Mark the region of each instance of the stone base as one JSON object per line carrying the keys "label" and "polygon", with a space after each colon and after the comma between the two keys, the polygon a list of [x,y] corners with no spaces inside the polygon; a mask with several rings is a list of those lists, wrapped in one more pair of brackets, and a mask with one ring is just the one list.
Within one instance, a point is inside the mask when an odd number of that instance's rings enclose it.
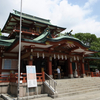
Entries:
{"label": "stone base", "polygon": [[[21,86],[19,87],[20,89],[19,93],[19,97],[24,97],[29,95],[30,96],[34,95],[41,94],[44,92],[43,89],[43,82],[37,82],[37,87],[28,88],[27,85],[27,83],[23,83],[19,85]],[[15,83],[10,83],[9,86],[9,94],[12,95],[17,96],[17,85],[19,84]],[[37,89],[38,87],[38,91]]]}
{"label": "stone base", "polygon": [[48,75],[52,78],[53,78],[53,75]]}
{"label": "stone base", "polygon": [[81,74],[81,77],[84,78],[85,76],[85,74]]}
{"label": "stone base", "polygon": [[73,78],[73,74],[69,74],[68,76],[69,78]]}

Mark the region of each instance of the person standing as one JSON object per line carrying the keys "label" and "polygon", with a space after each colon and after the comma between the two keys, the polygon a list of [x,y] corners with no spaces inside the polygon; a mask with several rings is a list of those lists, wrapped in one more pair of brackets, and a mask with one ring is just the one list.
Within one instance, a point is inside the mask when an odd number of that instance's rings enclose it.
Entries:
{"label": "person standing", "polygon": [[62,78],[59,76],[61,76],[60,73],[60,67],[58,65],[57,71],[58,75],[58,79]]}

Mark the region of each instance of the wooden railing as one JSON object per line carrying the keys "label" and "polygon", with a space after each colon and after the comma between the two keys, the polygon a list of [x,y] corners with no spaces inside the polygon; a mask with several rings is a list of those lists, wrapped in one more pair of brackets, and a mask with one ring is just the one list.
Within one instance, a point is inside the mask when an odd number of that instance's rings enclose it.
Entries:
{"label": "wooden railing", "polygon": [[91,77],[100,77],[100,71],[99,73],[93,72],[91,72]]}
{"label": "wooden railing", "polygon": [[88,76],[86,77],[91,76],[91,72],[87,72],[89,71],[85,72],[85,75]]}
{"label": "wooden railing", "polygon": [[[0,83],[5,82],[12,82],[17,83],[18,81],[18,73],[14,74],[6,75],[1,75],[0,73]],[[37,78],[37,82],[44,82],[45,80],[45,75],[44,74],[46,73],[43,72],[41,73],[36,73]],[[26,83],[27,82],[27,78],[26,73],[21,73],[20,76],[20,82],[22,83]]]}
{"label": "wooden railing", "polygon": [[9,82],[9,80],[10,76],[8,75],[4,75],[0,74],[0,83],[3,82]]}

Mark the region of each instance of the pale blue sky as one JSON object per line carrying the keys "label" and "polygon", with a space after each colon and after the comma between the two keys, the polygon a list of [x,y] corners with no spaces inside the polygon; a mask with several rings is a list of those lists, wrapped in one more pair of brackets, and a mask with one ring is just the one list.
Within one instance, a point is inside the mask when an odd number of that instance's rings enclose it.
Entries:
{"label": "pale blue sky", "polygon": [[[93,15],[97,16],[96,20],[99,21],[100,21],[100,15],[99,11],[100,7],[100,0],[95,0],[95,3],[90,6],[89,9],[93,10],[92,11],[90,15],[88,16],[95,16]],[[71,3],[73,5],[79,5],[80,7],[84,7],[85,3],[89,1],[87,0],[68,0],[68,3]],[[94,0],[90,0],[92,1]]]}
{"label": "pale blue sky", "polygon": [[[63,27],[67,28],[68,29],[64,31],[66,32],[71,31],[69,30],[73,29],[73,34],[76,33],[81,32],[85,33],[87,32],[92,34],[96,34],[97,37],[100,37],[100,15],[99,11],[100,7],[100,0],[23,0],[23,7],[22,11],[25,13],[35,16],[41,17],[46,19],[50,19],[52,24]],[[13,9],[18,10],[20,10],[20,0],[6,0],[6,3],[5,0],[0,0],[0,28],[2,29],[8,17],[10,12],[13,12]]]}

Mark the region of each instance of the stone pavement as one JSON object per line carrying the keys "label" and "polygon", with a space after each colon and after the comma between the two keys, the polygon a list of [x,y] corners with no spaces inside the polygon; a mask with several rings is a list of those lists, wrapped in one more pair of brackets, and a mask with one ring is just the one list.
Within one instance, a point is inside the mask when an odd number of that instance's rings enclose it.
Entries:
{"label": "stone pavement", "polygon": [[[50,97],[43,97],[39,98],[29,99],[30,100],[100,100],[100,89],[99,91],[89,92],[90,93],[86,92],[88,93],[74,95],[69,96],[67,95],[68,96],[54,98],[54,99]],[[28,100],[26,96],[26,99],[20,99],[23,100]],[[10,99],[6,99],[9,100],[14,100],[12,98]],[[0,98],[0,100],[5,100],[1,98]]]}

